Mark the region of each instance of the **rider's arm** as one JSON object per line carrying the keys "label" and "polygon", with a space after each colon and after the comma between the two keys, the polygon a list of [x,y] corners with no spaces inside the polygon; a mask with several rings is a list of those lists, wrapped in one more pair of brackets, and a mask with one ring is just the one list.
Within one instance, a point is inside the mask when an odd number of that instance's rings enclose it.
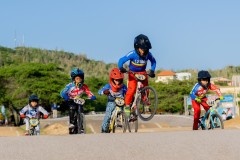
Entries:
{"label": "rider's arm", "polygon": [[193,88],[190,93],[190,96],[194,101],[197,96],[196,95],[196,93],[199,87],[199,84],[197,82]]}
{"label": "rider's arm", "polygon": [[28,105],[24,107],[20,112],[20,116],[21,118],[25,118],[25,114],[28,110]]}
{"label": "rider's arm", "polygon": [[38,110],[42,113],[44,117],[43,116],[44,119],[48,118],[49,113],[41,106],[39,106]]}
{"label": "rider's arm", "polygon": [[106,84],[103,88],[98,91],[99,96],[100,95],[101,95],[105,94],[103,92],[106,90],[110,90],[111,88],[110,84]]}
{"label": "rider's arm", "polygon": [[133,51],[130,52],[126,55],[123,57],[119,59],[118,63],[118,67],[119,69],[122,68],[124,63],[131,59],[132,54],[133,56]]}
{"label": "rider's arm", "polygon": [[216,93],[219,97],[222,96],[222,95],[219,88],[218,88],[214,85],[210,83],[209,88],[211,90],[215,92],[216,92]]}
{"label": "rider's arm", "polygon": [[156,65],[156,61],[152,54],[149,52],[148,55],[148,59],[150,60],[151,64],[151,70],[154,71],[155,71]]}
{"label": "rider's arm", "polygon": [[92,100],[96,100],[96,96],[93,96],[95,95],[91,92],[86,84],[83,84],[82,89],[83,87],[84,92],[88,95],[88,99],[89,98]]}
{"label": "rider's arm", "polygon": [[69,98],[68,94],[67,94],[69,90],[71,87],[69,84],[60,92],[60,96],[63,98],[65,99],[63,100],[69,100]]}

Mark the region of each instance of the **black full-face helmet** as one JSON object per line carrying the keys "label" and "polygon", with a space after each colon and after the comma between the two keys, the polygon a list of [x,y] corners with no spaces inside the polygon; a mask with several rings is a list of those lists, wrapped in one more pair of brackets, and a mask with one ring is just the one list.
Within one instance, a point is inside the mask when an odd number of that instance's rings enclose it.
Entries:
{"label": "black full-face helmet", "polygon": [[143,51],[144,49],[144,55],[145,57],[148,53],[150,48],[151,49],[152,48],[149,38],[145,35],[141,34],[139,35],[136,37],[135,36],[134,43],[134,47],[137,52],[138,52],[138,50],[140,47]]}
{"label": "black full-face helmet", "polygon": [[37,95],[31,95],[29,98],[29,103],[33,102],[33,101],[38,103],[39,101],[39,99]]}
{"label": "black full-face helmet", "polygon": [[198,78],[197,78],[199,83],[201,84],[201,80],[206,79],[204,80],[208,80],[208,82],[207,86],[203,86],[203,87],[207,87],[210,83],[210,80],[211,76],[209,72],[204,70],[202,70],[198,72]]}

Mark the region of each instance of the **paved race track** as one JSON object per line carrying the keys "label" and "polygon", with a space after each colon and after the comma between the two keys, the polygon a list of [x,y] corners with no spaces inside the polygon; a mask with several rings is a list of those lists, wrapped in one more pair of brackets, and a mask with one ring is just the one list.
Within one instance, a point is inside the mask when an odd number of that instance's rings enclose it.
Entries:
{"label": "paved race track", "polygon": [[[92,160],[110,160],[114,159],[119,160],[146,160],[144,159],[151,160],[159,159],[166,160],[211,160],[215,159],[220,160],[239,160],[240,158],[239,146],[240,142],[240,130],[238,128],[226,128],[225,130],[201,131],[191,131],[192,122],[192,118],[183,116],[173,116],[169,115],[165,116],[161,115],[162,116],[156,116],[149,122],[140,122],[140,128],[139,133],[133,133],[103,134],[99,133],[101,123],[103,116],[87,116],[88,129],[90,127],[93,134],[79,135],[71,135],[66,134],[56,135],[42,135],[37,137],[21,136],[19,128],[3,127],[0,128],[0,155],[0,160],[21,160],[32,159],[63,160],[79,160],[83,159]],[[51,126],[53,124],[63,123],[67,129],[68,117],[63,118],[42,120],[41,125]],[[11,133],[10,135],[6,135],[7,131]]]}
{"label": "paved race track", "polygon": [[115,134],[94,134],[65,136],[57,136],[21,137],[0,137],[0,159],[5,160],[21,160],[34,159],[61,160],[102,160],[111,159],[120,160],[146,160],[144,159],[153,160],[157,160],[161,159],[166,160],[211,160],[215,159],[220,160],[239,160],[240,156],[239,148],[240,138],[239,139],[240,131],[238,130],[220,130],[216,131],[170,131],[150,133],[137,133]]}

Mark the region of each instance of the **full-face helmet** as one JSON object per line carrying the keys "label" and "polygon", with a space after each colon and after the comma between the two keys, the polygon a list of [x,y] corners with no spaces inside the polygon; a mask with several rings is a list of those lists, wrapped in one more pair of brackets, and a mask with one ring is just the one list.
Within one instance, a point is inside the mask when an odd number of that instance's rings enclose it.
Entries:
{"label": "full-face helmet", "polygon": [[[120,72],[121,71],[117,68],[113,68],[110,73],[110,84],[112,91],[116,92],[119,91],[120,87],[121,89],[123,85],[124,74]],[[114,81],[114,80],[118,80],[119,82],[117,85]]]}
{"label": "full-face helmet", "polygon": [[[198,72],[198,78],[197,78],[199,83],[204,87],[205,87],[205,88],[209,86],[210,82],[210,80],[211,76],[209,72],[204,70],[202,70]],[[207,86],[203,86],[201,82],[201,80],[207,80],[208,82]]]}
{"label": "full-face helmet", "polygon": [[145,56],[149,53],[149,49],[153,48],[152,47],[150,41],[146,35],[141,34],[139,35],[136,37],[135,36],[134,43],[134,47],[137,52],[138,52],[138,49],[141,48],[144,52],[144,56]]}

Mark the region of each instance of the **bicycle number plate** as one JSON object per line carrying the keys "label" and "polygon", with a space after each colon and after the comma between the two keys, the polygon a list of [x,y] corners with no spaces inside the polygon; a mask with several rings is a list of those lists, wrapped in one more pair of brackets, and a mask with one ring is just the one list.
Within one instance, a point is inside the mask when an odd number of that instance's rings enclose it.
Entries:
{"label": "bicycle number plate", "polygon": [[146,76],[142,74],[135,74],[135,77],[140,80],[142,81],[146,79]]}
{"label": "bicycle number plate", "polygon": [[85,100],[81,98],[77,97],[79,98],[75,98],[74,101],[76,103],[82,105],[85,103]]}
{"label": "bicycle number plate", "polygon": [[29,119],[31,120],[29,121],[31,126],[35,127],[36,126],[38,125],[39,121],[38,119],[32,118],[33,119]]}
{"label": "bicycle number plate", "polygon": [[122,98],[116,98],[115,101],[116,105],[121,106],[125,105],[124,104],[124,99]]}

